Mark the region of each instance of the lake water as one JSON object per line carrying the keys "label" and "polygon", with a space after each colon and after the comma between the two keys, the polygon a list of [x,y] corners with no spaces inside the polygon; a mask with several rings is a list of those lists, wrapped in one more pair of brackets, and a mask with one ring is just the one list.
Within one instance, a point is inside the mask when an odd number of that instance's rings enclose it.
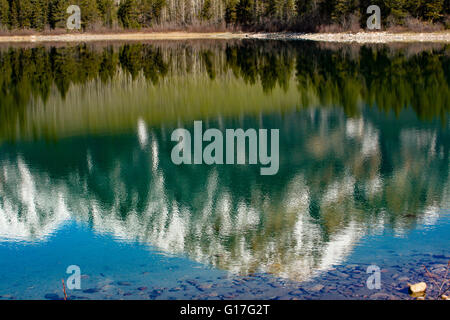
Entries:
{"label": "lake water", "polygon": [[[437,44],[381,45],[362,46],[280,41],[216,41],[208,41],[16,46],[0,46],[0,299],[61,299],[63,295],[61,279],[68,279],[67,266],[74,265],[81,267],[81,289],[68,290],[69,299],[327,299],[408,299],[407,282],[428,281],[423,266],[441,276],[450,257],[450,130],[450,46]],[[179,127],[193,131],[194,120],[201,120],[205,129],[279,129],[279,170],[275,176],[260,175],[260,165],[175,165],[171,159],[171,133]],[[380,267],[382,289],[369,289],[366,285],[368,265]]]}

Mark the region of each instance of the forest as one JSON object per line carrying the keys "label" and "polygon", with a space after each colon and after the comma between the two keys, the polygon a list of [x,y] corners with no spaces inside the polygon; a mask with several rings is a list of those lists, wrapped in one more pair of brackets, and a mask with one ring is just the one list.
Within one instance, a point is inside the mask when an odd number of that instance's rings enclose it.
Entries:
{"label": "forest", "polygon": [[238,30],[261,31],[313,31],[317,32],[332,31],[358,31],[365,28],[368,15],[366,11],[370,5],[378,5],[381,10],[382,29],[403,29],[417,31],[450,29],[450,0],[0,0],[0,32],[11,32],[25,30],[35,30],[41,32],[50,32],[54,30],[65,31],[68,14],[67,9],[69,5],[78,5],[81,10],[81,21],[82,31],[119,31],[124,29],[141,30],[178,30],[201,31]]}

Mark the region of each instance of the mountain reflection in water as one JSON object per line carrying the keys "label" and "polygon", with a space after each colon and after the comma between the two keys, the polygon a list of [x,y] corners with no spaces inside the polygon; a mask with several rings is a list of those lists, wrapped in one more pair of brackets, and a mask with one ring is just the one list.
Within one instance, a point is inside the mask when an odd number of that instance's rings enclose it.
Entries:
{"label": "mountain reflection in water", "polygon": [[[185,255],[191,259],[240,274],[266,272],[297,280],[308,280],[313,274],[343,262],[362,237],[389,228],[403,234],[418,224],[436,224],[443,208],[449,208],[449,138],[447,114],[450,107],[450,63],[448,46],[415,52],[385,47],[323,48],[310,43],[248,42],[201,42],[190,44],[131,44],[94,48],[85,45],[56,48],[17,48],[0,51],[0,124],[0,241],[43,242],[70,219],[88,223],[97,232],[111,234],[120,241],[140,241],[172,254]],[[280,128],[280,168],[277,176],[260,176],[258,166],[238,166],[174,165],[171,161],[171,131],[177,127],[193,128],[193,120],[202,120],[207,128]]]}

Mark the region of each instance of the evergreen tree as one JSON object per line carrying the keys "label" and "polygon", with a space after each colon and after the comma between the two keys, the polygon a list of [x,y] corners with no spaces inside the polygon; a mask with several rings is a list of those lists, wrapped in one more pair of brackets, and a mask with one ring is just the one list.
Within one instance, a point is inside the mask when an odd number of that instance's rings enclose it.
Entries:
{"label": "evergreen tree", "polygon": [[119,20],[123,26],[123,27],[128,28],[132,28],[136,29],[141,27],[139,21],[139,15],[138,4],[136,0],[125,0],[120,3],[120,5],[118,11],[118,16]]}
{"label": "evergreen tree", "polygon": [[9,23],[9,4],[8,0],[0,0],[0,30],[7,27]]}
{"label": "evergreen tree", "polygon": [[349,12],[353,9],[352,6],[352,0],[335,0],[335,2],[334,9],[332,13],[332,17],[333,21],[338,23],[342,23],[342,21]]}
{"label": "evergreen tree", "polygon": [[9,10],[9,14],[10,24],[12,28],[32,28],[32,16],[34,8],[30,0],[10,0]]}
{"label": "evergreen tree", "polygon": [[227,0],[225,11],[225,21],[227,25],[231,24],[235,24],[237,21],[237,15],[236,8],[237,2],[234,0],[229,0],[228,2]]}
{"label": "evergreen tree", "polygon": [[81,15],[81,20],[83,29],[87,29],[92,28],[95,24],[95,23],[99,21],[100,15],[97,5],[97,4],[96,0],[80,0],[79,7],[80,5]]}
{"label": "evergreen tree", "polygon": [[115,9],[114,0],[97,0],[97,6],[99,14],[100,17],[103,23],[103,25],[110,27],[112,26],[114,21]]}
{"label": "evergreen tree", "polygon": [[287,22],[294,16],[295,8],[295,0],[284,0],[282,7],[282,19],[286,22]]}
{"label": "evergreen tree", "polygon": [[33,10],[31,14],[31,27],[38,30],[42,30],[47,26],[48,22],[48,9],[49,5],[48,0],[33,0],[31,1],[33,8]]}
{"label": "evergreen tree", "polygon": [[9,12],[9,24],[12,29],[16,29],[20,28],[19,21],[18,12],[18,8],[17,1],[13,0],[10,1]]}
{"label": "evergreen tree", "polygon": [[200,15],[200,19],[204,21],[206,21],[210,20],[212,15],[211,12],[211,0],[205,0]]}
{"label": "evergreen tree", "polygon": [[147,27],[151,26],[153,18],[153,0],[140,0],[139,7],[139,11],[140,13],[139,18],[139,22],[142,26]]}
{"label": "evergreen tree", "polygon": [[360,22],[365,23],[367,6],[374,4],[380,6],[383,19],[389,25],[403,24],[406,18],[413,17],[422,21],[439,22],[450,27],[450,0],[121,0],[116,6],[117,0],[0,0],[0,27],[13,29],[26,28],[41,30],[47,27],[54,28],[65,28],[68,15],[66,11],[70,4],[76,4],[80,6],[82,23],[84,29],[101,25],[111,27],[118,22],[125,28],[132,28],[149,27],[156,23],[167,23],[171,25],[183,26],[201,21],[212,23],[225,21],[227,25],[239,25],[244,27],[255,26],[264,28],[267,24],[272,29],[283,29],[290,28],[296,31],[308,31],[317,30],[317,26],[338,23],[345,27],[354,26],[355,17],[360,17]]}
{"label": "evergreen tree", "polygon": [[314,0],[296,0],[295,3],[295,5],[297,16],[301,17],[306,16],[311,16],[313,13],[315,2]]}
{"label": "evergreen tree", "polygon": [[277,3],[277,1],[275,0],[267,0],[266,5],[265,3],[265,8],[264,15],[267,17],[274,17],[276,13]]}
{"label": "evergreen tree", "polygon": [[248,25],[252,22],[253,18],[253,0],[239,0],[236,7],[236,16],[237,22],[243,25]]}
{"label": "evergreen tree", "polygon": [[68,16],[67,12],[66,12],[69,5],[67,0],[50,0],[49,9],[49,21],[50,27],[54,29],[57,28],[65,28]]}
{"label": "evergreen tree", "polygon": [[18,4],[18,10],[19,24],[21,28],[31,28],[32,26],[32,21],[33,11],[37,9],[37,7],[33,8],[32,2],[29,0],[17,0]]}
{"label": "evergreen tree", "polygon": [[441,18],[442,16],[441,12],[443,11],[444,1],[445,0],[427,0],[425,3],[424,14],[425,12],[425,17],[431,21],[435,21]]}
{"label": "evergreen tree", "polygon": [[384,0],[385,5],[389,10],[394,23],[399,24],[403,24],[404,20],[408,13],[406,0]]}
{"label": "evergreen tree", "polygon": [[407,4],[407,7],[408,11],[413,17],[418,18],[422,17],[424,13],[424,3],[427,1],[423,0],[409,0]]}

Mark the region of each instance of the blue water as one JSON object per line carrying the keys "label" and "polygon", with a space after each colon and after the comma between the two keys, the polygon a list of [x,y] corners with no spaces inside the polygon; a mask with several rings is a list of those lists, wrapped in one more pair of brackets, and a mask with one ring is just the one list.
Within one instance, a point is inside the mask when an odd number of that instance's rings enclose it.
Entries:
{"label": "blue water", "polygon": [[175,286],[180,279],[190,278],[200,276],[205,279],[222,276],[226,273],[192,261],[184,257],[167,255],[147,245],[140,244],[136,242],[121,242],[109,235],[101,235],[95,232],[85,224],[69,221],[44,242],[30,243],[21,242],[1,243],[0,248],[0,254],[2,258],[0,265],[0,295],[9,295],[23,299],[42,299],[46,293],[55,292],[62,296],[62,286],[61,279],[67,279],[71,274],[66,273],[67,266],[76,265],[80,267],[82,275],[82,287],[78,292],[101,285],[122,281],[127,282],[132,282],[138,287],[140,283],[148,286],[161,287],[168,287]]}
{"label": "blue water", "polygon": [[[397,234],[391,230],[386,230],[375,235],[370,235],[363,238],[347,260],[348,263],[373,264],[380,266],[380,268],[387,268],[404,263],[411,262],[413,256],[424,254],[442,256],[449,256],[450,232],[450,216],[444,215],[432,224],[419,226],[415,229],[403,234]],[[429,256],[429,261],[433,263],[433,258]]]}
{"label": "blue water", "polygon": [[[151,288],[166,288],[177,287],[180,281],[195,278],[201,281],[211,281],[217,278],[233,278],[233,275],[206,265],[194,262],[186,257],[169,255],[149,246],[135,242],[122,242],[110,235],[100,235],[85,224],[69,221],[44,242],[31,243],[21,242],[3,242],[0,246],[0,254],[2,258],[0,265],[2,272],[0,276],[0,296],[24,299],[42,299],[47,293],[57,293],[62,299],[62,288],[61,279],[66,279],[71,275],[66,273],[66,268],[70,265],[76,265],[80,267],[82,275],[81,290],[66,290],[72,295],[86,298],[90,295],[82,292],[85,290],[121,282],[130,282],[133,289],[144,286]],[[417,256],[427,255],[425,261],[432,263],[437,260],[432,256],[448,255],[448,243],[450,243],[450,217],[444,216],[434,225],[426,225],[402,235],[397,235],[385,230],[379,234],[363,237],[355,248],[349,255],[344,264],[369,265],[376,265],[383,269],[394,269],[403,263],[408,264]],[[100,293],[96,298],[106,298],[105,293]],[[110,297],[116,299],[121,298],[120,293]],[[130,298],[141,298],[138,293]]]}
{"label": "blue water", "polygon": [[[204,43],[181,46],[138,44],[93,48],[82,46],[55,48],[14,48],[0,53],[4,60],[0,96],[0,299],[63,299],[62,279],[68,281],[67,266],[75,265],[81,268],[81,290],[67,290],[69,299],[236,299],[407,298],[406,281],[424,281],[423,265],[440,274],[450,258],[450,184],[448,112],[450,107],[450,61],[446,46],[420,50],[378,46],[347,48],[326,48],[308,43],[250,42],[235,43]],[[175,165],[171,159],[173,129],[184,128],[193,134],[194,120],[203,121],[204,129],[279,129],[280,160],[277,175],[262,176],[259,165]],[[376,264],[383,272],[383,291],[376,294],[365,287],[367,265]],[[16,62],[29,54],[32,70],[17,67]],[[90,73],[76,73],[90,65]],[[159,59],[143,59],[150,53]],[[39,70],[49,71],[44,80]],[[186,62],[186,49],[193,60]],[[113,71],[105,74],[105,64]],[[234,95],[223,94],[231,89]]]}

